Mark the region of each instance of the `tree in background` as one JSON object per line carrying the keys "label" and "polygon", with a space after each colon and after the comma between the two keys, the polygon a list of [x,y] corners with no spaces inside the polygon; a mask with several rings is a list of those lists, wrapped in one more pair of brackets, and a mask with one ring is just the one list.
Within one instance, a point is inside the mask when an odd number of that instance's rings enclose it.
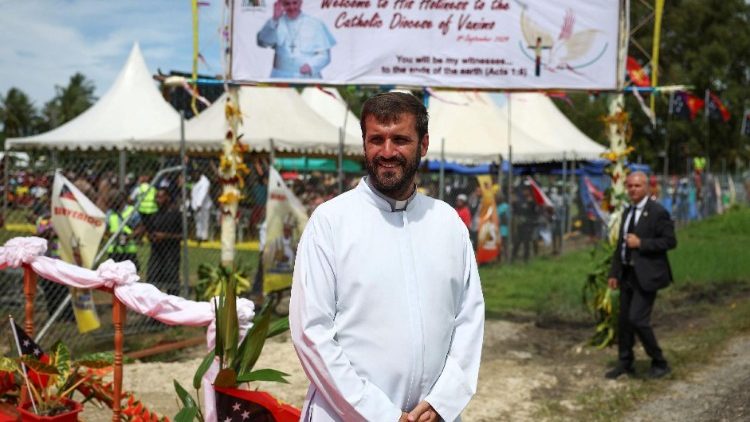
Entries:
{"label": "tree in background", "polygon": [[24,92],[14,87],[9,89],[7,94],[0,97],[0,121],[4,128],[0,134],[3,146],[6,138],[15,137],[28,136],[34,134],[39,124],[37,111],[30,99]]}
{"label": "tree in background", "polygon": [[[746,106],[750,104],[750,44],[750,4],[742,0],[672,0],[665,3],[660,46],[660,85],[689,85],[694,94],[702,98],[707,88],[719,97],[733,114],[729,122],[709,119],[710,140],[707,149],[714,164],[723,159],[732,164],[736,158],[745,159],[750,158],[747,140],[740,135],[741,117]],[[632,144],[644,162],[657,169],[663,165],[663,152],[667,135],[670,140],[670,170],[685,172],[686,158],[706,154],[706,122],[703,110],[695,120],[668,119],[669,94],[658,95],[656,99],[657,127],[652,127],[632,94],[626,94],[626,109],[630,114],[633,131]],[[587,93],[573,93],[569,95],[574,108],[557,101],[558,108],[588,136],[603,144],[607,145],[600,117],[606,115],[606,96]],[[629,53],[644,65],[648,64],[653,35],[653,29],[642,29],[635,34],[629,48]],[[631,23],[639,22],[653,11],[653,1],[631,2]]]}
{"label": "tree in background", "polygon": [[75,73],[70,79],[67,86],[55,86],[56,93],[52,100],[46,103],[42,112],[45,125],[44,129],[49,130],[59,126],[71,120],[86,110],[95,102],[96,98],[94,95],[95,87],[93,82],[89,80],[81,73]]}

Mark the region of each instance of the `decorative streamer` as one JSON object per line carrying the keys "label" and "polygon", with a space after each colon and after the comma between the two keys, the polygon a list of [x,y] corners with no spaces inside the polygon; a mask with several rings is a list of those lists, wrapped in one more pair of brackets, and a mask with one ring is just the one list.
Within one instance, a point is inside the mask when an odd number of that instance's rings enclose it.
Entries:
{"label": "decorative streamer", "polygon": [[656,127],[656,117],[654,112],[652,108],[651,109],[647,107],[643,99],[638,90],[632,90],[633,94],[637,100],[641,108],[641,109],[648,118],[652,126]]}

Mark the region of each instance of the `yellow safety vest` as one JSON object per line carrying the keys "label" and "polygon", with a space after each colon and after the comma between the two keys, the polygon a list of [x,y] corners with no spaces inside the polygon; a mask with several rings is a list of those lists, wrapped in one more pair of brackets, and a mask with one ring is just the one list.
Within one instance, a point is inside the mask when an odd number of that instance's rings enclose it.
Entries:
{"label": "yellow safety vest", "polygon": [[[108,225],[109,232],[113,234],[119,230],[121,224],[134,212],[134,208],[132,205],[128,205],[125,209],[122,214],[113,211],[109,216]],[[137,253],[137,243],[132,239],[122,242],[118,239],[108,247],[108,253]],[[129,226],[125,225],[121,233],[125,235],[130,235],[133,231]]]}
{"label": "yellow safety vest", "polygon": [[138,198],[142,198],[141,202],[139,206],[138,210],[140,214],[155,214],[158,210],[158,205],[156,201],[156,194],[157,192],[155,188],[150,186],[148,183],[142,183],[139,188]]}

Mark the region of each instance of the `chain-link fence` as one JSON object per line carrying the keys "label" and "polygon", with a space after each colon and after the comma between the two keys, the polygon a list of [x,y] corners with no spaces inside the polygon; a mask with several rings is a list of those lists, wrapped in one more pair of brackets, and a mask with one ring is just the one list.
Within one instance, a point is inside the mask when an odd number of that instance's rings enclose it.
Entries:
{"label": "chain-link fence", "polygon": [[[101,259],[130,260],[136,264],[142,280],[153,284],[166,292],[200,300],[199,267],[203,264],[217,265],[220,261],[220,210],[217,203],[222,186],[216,180],[218,158],[213,155],[191,155],[182,159],[178,156],[152,153],[58,151],[53,153],[33,151],[6,157],[3,163],[3,228],[0,232],[0,243],[16,236],[40,236],[49,239],[49,256],[56,256],[59,242],[50,221],[50,197],[56,169],[108,216],[102,246],[113,236],[110,246],[100,251]],[[578,243],[601,239],[605,232],[597,202],[608,185],[608,178],[601,168],[581,163],[562,170],[559,165],[515,167],[509,191],[507,172],[500,174],[501,193],[495,197],[503,245],[501,262],[529,259],[539,255],[555,254]],[[694,220],[723,211],[733,203],[748,203],[748,175],[726,173],[718,175],[697,174],[651,179],[652,191],[680,222]],[[73,349],[109,348],[112,336],[110,296],[96,292],[94,299],[102,328],[79,336],[66,287],[40,279],[35,306],[35,324],[38,333],[47,325],[40,343],[45,348],[61,338]],[[258,266],[258,237],[265,213],[268,155],[248,154],[245,159],[251,171],[244,181],[237,223],[236,263],[252,281]],[[310,211],[342,190],[352,189],[364,173],[361,164],[354,159],[340,183],[335,163],[321,171],[277,158],[275,164],[294,193]],[[476,175],[454,172],[445,173],[442,193],[439,173],[424,170],[419,175],[419,188],[425,194],[442,198],[453,206],[462,193],[471,212],[470,230],[476,241],[479,190]],[[0,314],[22,318],[24,302],[21,270],[0,271]],[[130,312],[124,330],[129,335],[168,330],[165,326],[146,317]],[[553,206],[525,206],[538,201],[537,188]],[[493,184],[498,182],[497,169],[488,169]]]}

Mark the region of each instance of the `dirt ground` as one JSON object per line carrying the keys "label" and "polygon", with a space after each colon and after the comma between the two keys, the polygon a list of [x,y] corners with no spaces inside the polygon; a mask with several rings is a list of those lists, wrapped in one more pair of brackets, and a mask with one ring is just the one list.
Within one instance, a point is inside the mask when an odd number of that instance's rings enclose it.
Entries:
{"label": "dirt ground", "polygon": [[[647,380],[643,375],[614,381],[604,379],[603,374],[615,361],[615,349],[597,350],[585,345],[592,328],[589,324],[558,321],[525,321],[487,320],[478,392],[463,414],[463,421],[486,421],[591,420],[601,418],[582,413],[584,403],[600,398],[635,397],[628,394],[642,386],[656,386],[658,395],[632,398],[638,402],[637,410],[620,416],[625,420],[652,421],[719,421],[748,420],[750,412],[750,335],[739,335],[730,342],[708,364],[675,369],[675,375],[663,380]],[[133,392],[154,411],[172,418],[178,409],[172,381],[176,379],[185,387],[192,385],[192,376],[200,362],[201,349],[197,348],[178,362],[136,363],[125,366],[125,390]],[[288,385],[262,383],[258,387],[285,401],[301,407],[307,387],[307,381],[295,355],[288,334],[269,340],[256,368],[271,367],[291,374]],[[673,340],[686,324],[694,328],[709,323],[701,314],[688,312],[694,302],[709,302],[718,304],[735,299],[702,293],[680,299],[681,305],[666,303],[654,312],[655,328],[669,359],[670,354],[680,354],[684,341]],[[111,421],[111,412],[94,409],[90,404],[82,415],[85,421]],[[648,360],[639,347],[637,353],[637,368],[641,374],[648,368]],[[746,299],[750,298],[746,287],[732,293]]]}

